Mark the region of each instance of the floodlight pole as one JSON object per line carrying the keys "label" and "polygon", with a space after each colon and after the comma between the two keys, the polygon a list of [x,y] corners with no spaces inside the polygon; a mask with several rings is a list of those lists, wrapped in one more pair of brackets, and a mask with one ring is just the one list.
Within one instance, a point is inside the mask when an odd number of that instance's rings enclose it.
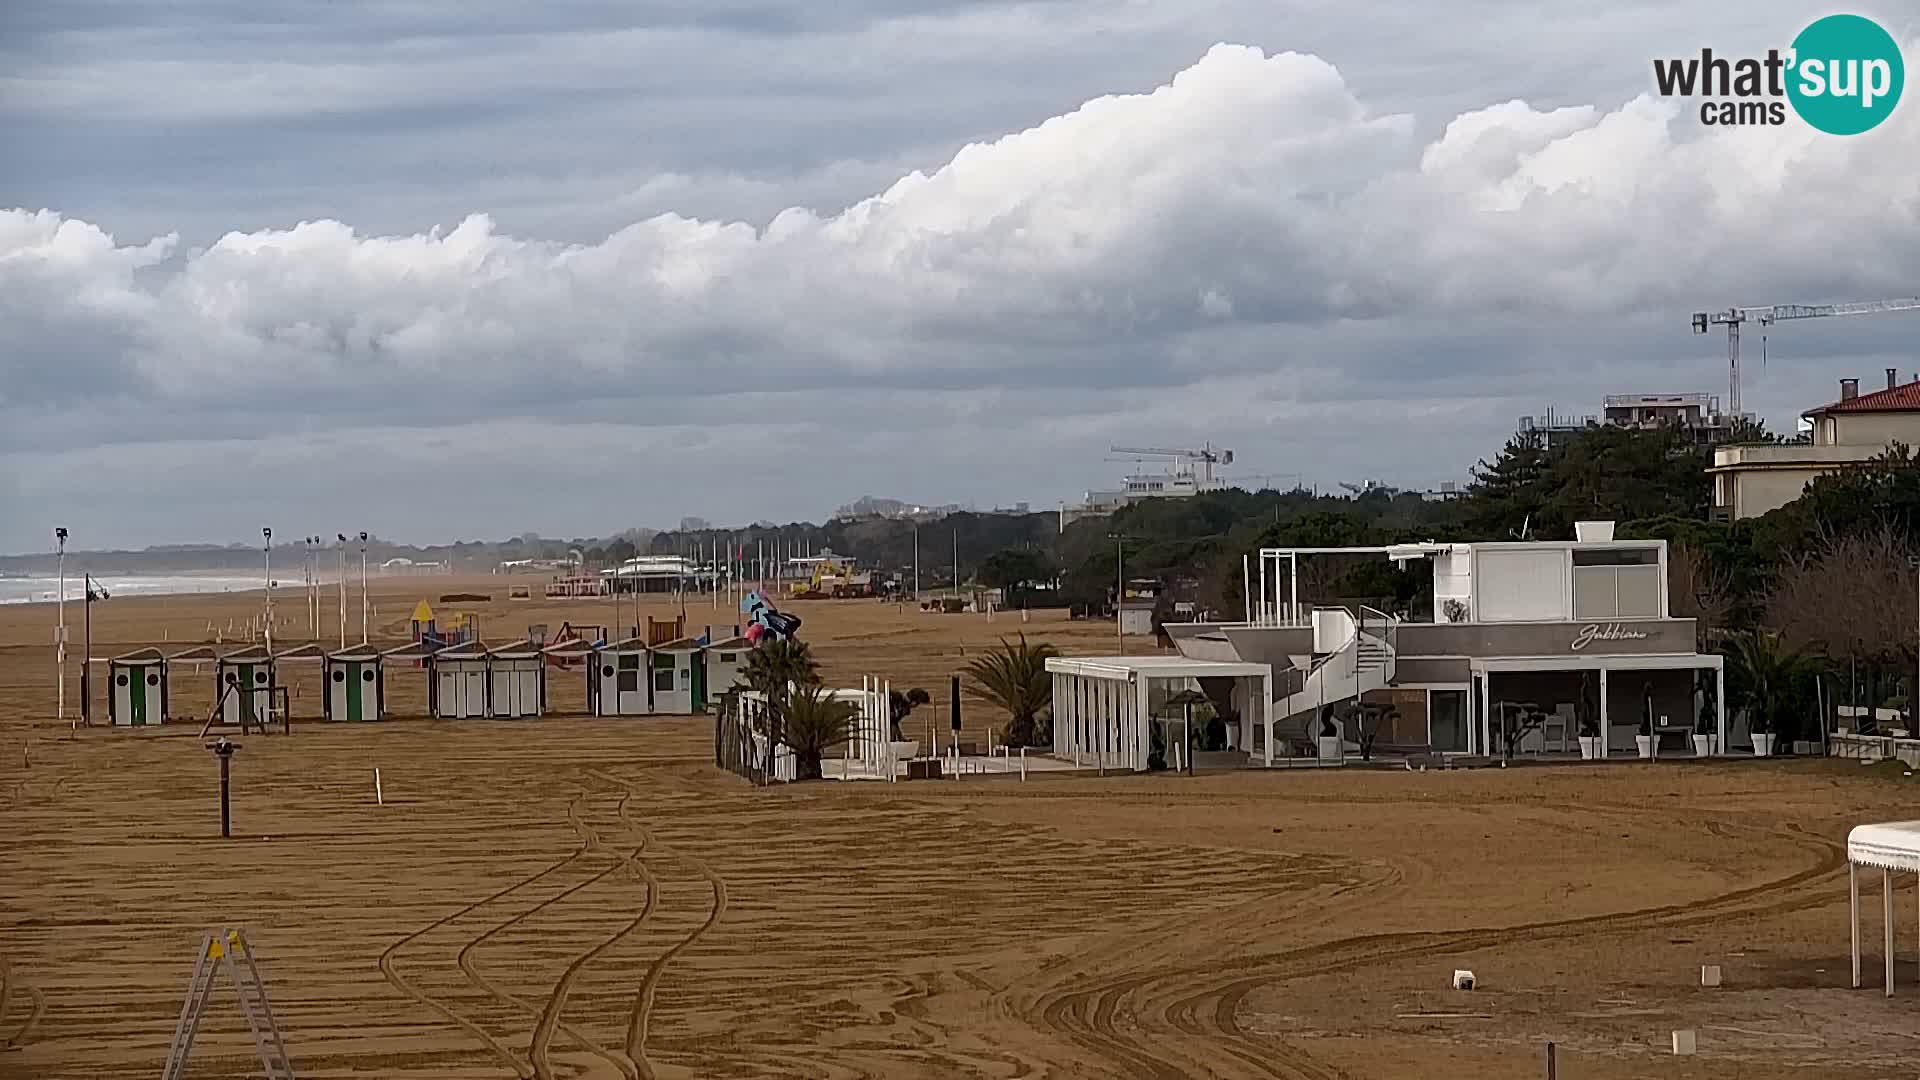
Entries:
{"label": "floodlight pole", "polygon": [[347,626],[346,613],[347,595],[346,566],[345,559],[347,539],[345,533],[337,533],[338,545],[337,551],[338,559],[339,618],[340,648],[344,651],[347,647]]}
{"label": "floodlight pole", "polygon": [[[65,711],[65,673],[67,632],[64,617],[64,550],[68,534],[64,527],[57,527],[55,531],[58,551],[58,581],[56,647],[57,671],[57,719],[67,719]],[[70,720],[70,733],[76,728],[75,723]]]}
{"label": "floodlight pole", "polygon": [[362,618],[363,644],[370,642],[369,627],[370,600],[368,594],[368,570],[367,549],[368,533],[362,530],[359,534],[362,577]]}
{"label": "floodlight pole", "polygon": [[265,620],[264,641],[268,656],[272,655],[273,603],[273,582],[271,570],[271,529],[263,526],[262,530],[265,556]]}

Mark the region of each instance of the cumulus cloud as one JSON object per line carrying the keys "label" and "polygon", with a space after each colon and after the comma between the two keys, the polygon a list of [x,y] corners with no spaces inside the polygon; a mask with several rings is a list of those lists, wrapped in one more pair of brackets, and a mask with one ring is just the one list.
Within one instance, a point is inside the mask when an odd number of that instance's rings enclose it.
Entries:
{"label": "cumulus cloud", "polygon": [[[315,430],[313,469],[349,443],[379,448],[512,415],[556,429],[580,422],[665,431],[695,416],[719,431],[758,393],[782,399],[812,453],[830,453],[851,427],[894,455],[926,441],[926,419],[954,424],[980,393],[1034,456],[1146,429],[1201,432],[1208,416],[1281,457],[1317,444],[1296,429],[1302,401],[1398,412],[1417,426],[1478,425],[1446,436],[1457,477],[1511,418],[1473,401],[1533,391],[1610,353],[1624,378],[1698,353],[1678,340],[1695,306],[1903,294],[1920,278],[1920,108],[1905,108],[1871,136],[1833,140],[1801,126],[1710,132],[1663,101],[1542,108],[1512,99],[1441,122],[1370,106],[1337,67],[1318,56],[1221,44],[1154,90],[1104,96],[1017,133],[976,143],[837,212],[793,207],[754,221],[653,214],[588,244],[512,235],[484,213],[413,235],[370,235],[333,219],[234,233],[191,247],[172,236],[120,238],[54,210],[0,210],[0,302],[15,346],[0,352],[0,453],[46,455],[46,437],[91,418],[101,450],[34,461],[72,473],[176,444],[218,449],[172,425],[205,422],[242,441]],[[1057,497],[1101,480],[1092,465],[1005,497]],[[1335,467],[1383,470],[1404,444],[1345,447]],[[1658,390],[1711,387],[1718,371],[1705,366]],[[837,401],[880,406],[836,422]],[[495,447],[522,425],[476,437]],[[953,466],[981,449],[953,445]]]}

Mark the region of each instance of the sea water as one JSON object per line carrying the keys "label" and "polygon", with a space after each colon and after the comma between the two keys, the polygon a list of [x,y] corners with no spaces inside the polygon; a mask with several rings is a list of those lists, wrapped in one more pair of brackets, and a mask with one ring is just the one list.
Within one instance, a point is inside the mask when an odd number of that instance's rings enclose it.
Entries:
{"label": "sea water", "polygon": [[[172,575],[107,575],[93,577],[96,588],[103,588],[113,597],[144,595],[233,592],[262,589],[263,581],[260,576]],[[56,576],[23,576],[19,577],[0,577],[0,604],[52,602],[59,598],[60,582]],[[83,600],[85,595],[84,580],[78,576],[68,576],[65,582],[66,599],[70,602]],[[302,588],[301,582],[276,582],[279,588]]]}

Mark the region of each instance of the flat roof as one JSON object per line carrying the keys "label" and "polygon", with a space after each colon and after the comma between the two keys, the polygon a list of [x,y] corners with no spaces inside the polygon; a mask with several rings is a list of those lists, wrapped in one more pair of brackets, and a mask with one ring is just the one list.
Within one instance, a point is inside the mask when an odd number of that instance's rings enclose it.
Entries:
{"label": "flat roof", "polygon": [[[1724,657],[1717,654],[1612,654],[1608,655],[1572,655],[1537,657],[1498,657],[1469,659],[1470,670],[1477,672],[1510,672],[1586,670],[1674,670],[1719,669],[1724,668]],[[1404,655],[1402,659],[1416,659]]]}
{"label": "flat roof", "polygon": [[1053,657],[1046,660],[1046,671],[1056,673],[1123,681],[1139,676],[1155,678],[1206,677],[1263,677],[1273,674],[1272,665],[1249,662],[1230,662],[1194,659],[1181,656],[1150,655],[1145,656],[1087,657]]}
{"label": "flat roof", "polygon": [[1920,873],[1920,821],[1862,824],[1850,831],[1848,839],[1848,858],[1854,863],[1900,871]]}

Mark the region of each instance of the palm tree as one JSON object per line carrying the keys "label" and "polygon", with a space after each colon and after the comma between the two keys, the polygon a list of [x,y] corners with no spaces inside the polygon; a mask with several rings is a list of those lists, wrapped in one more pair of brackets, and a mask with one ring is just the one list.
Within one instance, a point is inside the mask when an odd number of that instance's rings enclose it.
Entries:
{"label": "palm tree", "polygon": [[1746,709],[1750,732],[1760,734],[1775,733],[1781,724],[1794,718],[1805,701],[1809,684],[1819,671],[1818,659],[1781,643],[1779,633],[1754,630],[1734,635],[1729,641],[1728,662],[1729,699]]}
{"label": "palm tree", "polygon": [[766,775],[771,776],[776,744],[786,741],[786,717],[790,697],[795,687],[817,687],[820,681],[817,664],[807,644],[790,638],[764,642],[749,652],[740,677],[747,687],[764,695],[767,705],[762,715],[761,732],[767,739],[765,766]]}
{"label": "palm tree", "polygon": [[822,758],[825,752],[847,741],[860,709],[854,702],[836,699],[817,685],[807,684],[796,688],[785,702],[784,740],[795,756],[795,775],[797,780],[820,779],[822,775]]}
{"label": "palm tree", "polygon": [[969,661],[966,667],[981,695],[1008,713],[1009,720],[1002,733],[1004,744],[1010,747],[1036,746],[1040,741],[1039,718],[1051,707],[1052,677],[1045,667],[1046,660],[1058,656],[1058,651],[1049,643],[1031,644],[1022,633],[1014,643],[1003,638],[997,648]]}
{"label": "palm tree", "polygon": [[770,702],[777,697],[784,697],[790,685],[819,685],[818,664],[806,643],[792,639],[778,639],[762,643],[748,653],[741,675],[742,680],[752,689],[767,695]]}

